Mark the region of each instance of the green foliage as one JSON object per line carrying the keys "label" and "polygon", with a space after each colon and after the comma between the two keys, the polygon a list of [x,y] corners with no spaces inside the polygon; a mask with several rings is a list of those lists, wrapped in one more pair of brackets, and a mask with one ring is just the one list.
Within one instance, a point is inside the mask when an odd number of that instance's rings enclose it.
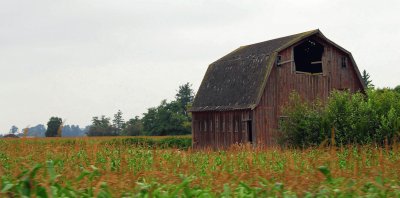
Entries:
{"label": "green foliage", "polygon": [[368,72],[365,70],[364,69],[361,75],[362,81],[363,79],[364,85],[368,88],[374,88],[374,85],[372,84],[372,80],[370,80],[370,76]]}
{"label": "green foliage", "polygon": [[97,117],[97,116],[92,118],[92,123],[87,133],[88,136],[114,136],[118,135],[115,132],[115,131],[110,122],[110,118],[106,118],[104,115],[100,117],[102,118]]}
{"label": "green foliage", "polygon": [[124,124],[124,126],[122,130],[122,135],[127,136],[137,136],[144,135],[143,132],[143,124],[141,119],[137,116],[136,117],[129,120]]}
{"label": "green foliage", "polygon": [[370,117],[372,121],[372,118],[376,123],[380,123],[376,127],[377,129],[375,135],[374,133],[374,138],[382,141],[387,138],[389,142],[394,138],[399,136],[400,128],[400,93],[392,90],[384,88],[386,89],[374,90],[370,91],[368,95],[368,101],[371,105],[371,107],[374,111],[374,115]]}
{"label": "green foliage", "polygon": [[[194,98],[194,92],[192,88],[190,87],[193,86],[189,83],[186,83],[186,84],[179,86],[179,88],[178,92],[175,97],[176,100],[180,105],[182,112],[185,116],[188,116],[188,111],[187,113],[188,108],[188,104],[189,105],[193,102]],[[189,116],[188,118],[190,119]]]}
{"label": "green foliage", "polygon": [[124,125],[124,119],[122,118],[122,114],[121,110],[117,110],[119,111],[115,114],[114,115],[113,124],[112,124],[114,131],[115,134],[120,135]]}
{"label": "green foliage", "polygon": [[373,134],[375,130],[375,122],[370,119],[373,114],[373,110],[366,100],[365,95],[361,94],[362,93],[351,94],[348,92],[340,92],[336,91],[331,93],[331,95],[328,100],[326,108],[324,112],[321,112],[328,122],[326,131],[333,127],[335,131],[335,142],[340,144],[361,143],[367,143],[372,141],[371,134]]}
{"label": "green foliage", "polygon": [[111,125],[110,119],[103,116],[101,118],[97,117],[93,117],[92,124],[87,132],[87,136],[115,136],[119,135],[128,136],[150,135],[155,136],[176,135],[191,134],[191,116],[188,112],[194,97],[194,93],[191,88],[191,84],[187,83],[178,87],[179,89],[175,97],[176,100],[169,102],[162,100],[159,106],[155,107],[149,108],[147,112],[143,114],[143,118],[141,119],[137,116],[125,122],[122,117],[122,113],[120,110],[115,114]]}
{"label": "green foliage", "polygon": [[179,135],[191,133],[189,132],[191,131],[184,127],[185,120],[187,122],[187,118],[182,112],[181,107],[179,103],[175,101],[169,103],[163,100],[159,106],[155,108],[150,108],[147,113],[144,114],[143,121],[144,130],[150,133],[148,135],[160,136],[167,135]]}
{"label": "green foliage", "polygon": [[155,107],[149,108],[142,118],[143,128],[147,133],[147,135],[175,135],[190,134],[191,130],[191,117],[187,110],[193,101],[194,96],[193,91],[190,84],[188,83],[180,86],[175,101],[168,102],[164,99],[159,106]]}
{"label": "green foliage", "polygon": [[[30,170],[26,170],[15,180],[2,176],[0,195],[11,197],[39,197],[44,198],[51,197],[90,198],[94,197],[101,198],[109,198],[114,197],[108,187],[107,183],[103,182],[96,186],[91,185],[93,181],[102,175],[96,167],[91,166],[92,171],[85,170],[76,178],[74,182],[80,182],[86,179],[87,183],[85,187],[78,189],[71,188],[69,180],[65,185],[56,179],[61,176],[55,172],[54,166],[54,162],[50,160],[47,163],[48,186],[36,180],[38,171],[42,168],[41,164],[36,165]],[[259,185],[254,186],[241,182],[235,187],[225,184],[222,190],[215,192],[210,189],[193,186],[194,176],[189,177],[181,175],[181,182],[176,184],[162,184],[154,181],[149,183],[145,181],[141,181],[137,182],[136,187],[130,192],[122,193],[123,197],[137,197],[141,198],[156,197],[166,198],[173,197],[234,197],[243,198],[254,197],[297,197],[297,194],[289,189],[285,189],[283,184],[262,178],[258,178]],[[317,169],[327,178],[320,187],[311,191],[303,190],[303,196],[308,197],[357,197],[361,195],[368,197],[400,197],[400,192],[398,184],[394,181],[386,181],[380,177],[376,177],[375,181],[366,183],[362,185],[360,190],[355,190],[351,187],[355,185],[352,180],[347,181],[342,178],[333,178],[329,169],[325,166],[321,166]],[[391,190],[386,190],[383,186],[391,186]]]}
{"label": "green foliage", "polygon": [[318,102],[311,104],[302,101],[299,95],[295,93],[292,93],[289,100],[290,102],[288,108],[285,108],[283,112],[287,117],[280,122],[280,130],[284,132],[281,137],[280,142],[283,144],[287,144],[291,145],[302,146],[317,145],[325,139],[329,132],[326,127],[327,123],[326,119],[322,116],[323,106]]}
{"label": "green foliage", "polygon": [[386,140],[391,141],[399,135],[400,127],[400,93],[389,89],[381,89],[379,90],[369,89],[366,95],[360,93],[352,94],[348,92],[332,92],[325,106],[318,101],[313,103],[307,103],[301,100],[297,93],[291,94],[289,105],[283,110],[283,114],[289,116],[280,122],[280,126],[282,133],[281,143],[287,143],[297,146],[301,146],[318,145],[332,136],[331,131],[333,127],[335,142],[342,145],[355,143],[362,144],[373,142],[382,143]]}
{"label": "green foliage", "polygon": [[[57,180],[61,175],[57,174],[55,170],[55,165],[53,161],[49,159],[46,164],[48,179],[48,186],[40,182],[36,179],[38,171],[42,168],[42,165],[40,164],[35,165],[31,170],[24,170],[20,176],[18,176],[16,180],[11,179],[3,176],[2,178],[0,195],[6,195],[9,197],[39,197],[43,198],[52,197],[80,197],[84,198],[99,197],[112,197],[109,191],[106,183],[102,183],[97,190],[91,184],[94,179],[101,175],[96,167],[92,166],[93,171],[83,170],[79,177],[74,182],[79,182],[85,178],[87,178],[88,184],[88,188],[78,189],[74,189],[70,187],[69,182],[63,184]],[[97,191],[97,197],[95,194],[96,190]]]}
{"label": "green foliage", "polygon": [[400,85],[399,85],[395,87],[394,90],[395,92],[400,93]]}
{"label": "green foliage", "polygon": [[57,117],[51,117],[47,124],[47,129],[45,133],[45,136],[48,137],[55,137],[59,135],[59,130],[61,130],[62,124],[63,123],[61,118]]}
{"label": "green foliage", "polygon": [[[176,139],[184,141],[190,140],[190,136],[184,137],[138,137],[126,138],[116,137],[82,138],[4,139],[0,140],[0,197],[400,197],[400,183],[398,177],[400,157],[399,152],[400,145],[396,144],[387,149],[370,145],[361,146],[357,145],[344,146],[339,149],[314,148],[304,149],[258,148],[235,146],[225,150],[202,150],[160,149],[161,145]],[[140,145],[145,139],[150,139],[152,146]],[[24,166],[32,166],[27,171]],[[55,148],[50,150],[42,148]]]}

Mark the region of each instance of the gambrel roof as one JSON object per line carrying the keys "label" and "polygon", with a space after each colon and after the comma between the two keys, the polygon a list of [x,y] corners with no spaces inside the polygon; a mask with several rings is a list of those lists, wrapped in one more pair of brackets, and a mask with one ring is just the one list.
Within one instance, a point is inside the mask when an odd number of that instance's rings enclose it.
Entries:
{"label": "gambrel roof", "polygon": [[198,91],[195,98],[191,111],[219,111],[245,109],[252,109],[256,107],[260,99],[274,62],[278,53],[283,50],[302,40],[311,36],[316,35],[330,43],[349,55],[352,62],[355,67],[356,72],[361,82],[361,76],[351,55],[351,53],[329,40],[318,30],[319,29],[292,35],[250,45],[242,46],[211,64],[209,66]]}

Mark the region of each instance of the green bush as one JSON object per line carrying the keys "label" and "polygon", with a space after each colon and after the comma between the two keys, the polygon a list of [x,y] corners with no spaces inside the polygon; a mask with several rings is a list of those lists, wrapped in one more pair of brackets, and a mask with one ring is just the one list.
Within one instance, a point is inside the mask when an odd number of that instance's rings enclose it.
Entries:
{"label": "green bush", "polygon": [[352,94],[348,92],[333,91],[324,105],[318,100],[312,103],[304,102],[297,93],[292,93],[289,100],[289,104],[284,109],[282,113],[288,117],[280,122],[280,128],[282,135],[280,139],[281,143],[297,146],[307,146],[318,145],[332,136],[331,131],[333,127],[335,142],[340,145],[353,144],[353,143],[362,144],[374,142],[382,144],[387,140],[390,142],[398,137],[400,129],[400,93],[389,89],[382,89],[378,90],[368,90],[366,95],[361,93]]}
{"label": "green bush", "polygon": [[322,112],[326,118],[328,124],[327,127],[334,128],[335,132],[335,142],[340,144],[363,143],[367,143],[372,141],[371,134],[376,130],[376,126],[375,121],[370,119],[374,116],[373,108],[371,108],[366,99],[365,95],[361,94],[362,93],[351,94],[348,92],[340,92],[336,91],[331,94],[328,100],[325,110]]}
{"label": "green bush", "polygon": [[191,138],[185,138],[167,137],[169,138],[164,138],[160,139],[158,143],[161,148],[172,148],[187,149],[192,146],[192,142]]}
{"label": "green bush", "polygon": [[285,144],[297,146],[305,146],[316,145],[323,141],[327,137],[328,133],[326,119],[322,116],[324,116],[323,110],[323,106],[318,102],[310,104],[302,101],[299,95],[293,92],[290,97],[289,107],[288,105],[283,111],[283,114],[288,117],[280,122],[280,130],[283,132],[280,138],[280,143]]}
{"label": "green bush", "polygon": [[381,90],[370,91],[368,95],[368,102],[374,111],[374,117],[370,117],[378,124],[376,127],[376,132],[374,135],[374,139],[382,141],[387,138],[389,142],[398,136],[400,131],[400,92],[388,89],[383,89]]}

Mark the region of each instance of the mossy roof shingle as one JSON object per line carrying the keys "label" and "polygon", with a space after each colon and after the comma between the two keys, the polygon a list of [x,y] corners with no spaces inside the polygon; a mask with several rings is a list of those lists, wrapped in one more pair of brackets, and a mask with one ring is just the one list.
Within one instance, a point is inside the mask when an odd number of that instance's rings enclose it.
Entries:
{"label": "mossy roof shingle", "polygon": [[256,103],[268,70],[268,59],[273,52],[307,35],[311,35],[319,30],[315,30],[266,41],[245,46],[240,47],[227,55],[216,61],[209,66],[198,91],[195,98],[191,111],[229,110],[246,109],[253,107]]}

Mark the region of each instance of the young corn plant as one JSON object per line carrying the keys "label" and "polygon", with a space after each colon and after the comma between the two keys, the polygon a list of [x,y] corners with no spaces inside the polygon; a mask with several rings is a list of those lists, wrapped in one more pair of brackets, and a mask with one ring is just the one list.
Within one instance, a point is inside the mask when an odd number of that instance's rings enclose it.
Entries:
{"label": "young corn plant", "polygon": [[[91,185],[94,179],[99,176],[100,173],[96,167],[92,166],[93,171],[84,170],[74,182],[78,182],[86,178],[88,179],[89,187],[82,189],[73,189],[68,181],[64,186],[56,179],[62,175],[57,174],[54,168],[54,162],[50,160],[46,162],[47,173],[49,178],[48,179],[48,185],[44,184],[36,179],[37,173],[43,166],[40,164],[35,165],[32,169],[23,171],[17,178],[16,180],[9,179],[5,177],[2,178],[0,194],[6,197],[31,197],[46,198],[50,197],[54,198],[63,197],[74,197],[89,198],[93,197],[104,198],[112,197],[109,191],[106,183],[101,183],[99,189],[96,189]],[[94,192],[98,191],[97,194]]]}

